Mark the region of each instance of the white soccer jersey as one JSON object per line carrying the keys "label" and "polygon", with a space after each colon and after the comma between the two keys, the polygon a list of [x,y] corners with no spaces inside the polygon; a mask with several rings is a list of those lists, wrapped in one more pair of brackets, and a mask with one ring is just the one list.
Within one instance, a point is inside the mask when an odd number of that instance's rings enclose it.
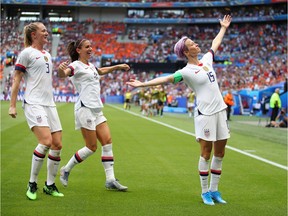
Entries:
{"label": "white soccer jersey", "polygon": [[75,110],[79,109],[81,106],[81,102],[85,107],[92,108],[102,108],[103,106],[100,95],[100,77],[94,65],[90,63],[89,64],[85,64],[80,61],[76,61],[72,62],[68,67],[72,70],[70,78],[76,89],[79,94],[79,98],[75,104]]}
{"label": "white soccer jersey", "polygon": [[52,65],[51,56],[48,52],[44,51],[40,51],[36,49],[31,47],[27,47],[21,52],[16,61],[15,70],[22,71],[24,74],[24,78],[26,86],[24,97],[25,101],[29,104],[37,104],[45,106],[55,106],[53,97],[52,76]]}
{"label": "white soccer jersey", "polygon": [[174,76],[175,82],[179,82],[179,81],[183,80],[185,84],[193,90],[197,96],[197,108],[202,114],[207,115],[211,115],[220,111],[227,107],[224,101],[218,85],[215,72],[212,66],[214,54],[212,50],[211,50],[203,56],[200,60],[201,64],[199,65],[188,64],[182,69],[175,72]]}

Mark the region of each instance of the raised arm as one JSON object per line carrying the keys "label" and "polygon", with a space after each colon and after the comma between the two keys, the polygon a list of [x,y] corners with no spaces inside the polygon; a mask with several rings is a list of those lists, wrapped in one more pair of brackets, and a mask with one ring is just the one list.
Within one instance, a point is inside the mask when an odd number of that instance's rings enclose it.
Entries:
{"label": "raised arm", "polygon": [[128,71],[130,69],[129,65],[125,64],[120,64],[116,65],[107,67],[98,68],[98,71],[99,75],[104,75],[112,72],[116,70],[123,70]]}
{"label": "raised arm", "polygon": [[12,87],[11,92],[11,97],[9,110],[9,114],[12,118],[16,118],[17,114],[16,107],[17,97],[21,80],[24,74],[23,72],[16,70],[15,70],[14,74]]}
{"label": "raised arm", "polygon": [[220,22],[221,27],[219,32],[215,38],[213,39],[211,48],[214,52],[215,54],[218,49],[221,43],[227,28],[228,28],[232,20],[232,17],[229,15],[225,15],[222,21],[221,19]]}
{"label": "raised arm", "polygon": [[149,81],[145,82],[144,83],[137,80],[132,79],[128,82],[125,83],[127,84],[134,87],[141,87],[154,86],[170,82],[171,83],[175,82],[174,81],[174,79],[173,75],[167,75],[169,76],[160,77],[153,79]]}

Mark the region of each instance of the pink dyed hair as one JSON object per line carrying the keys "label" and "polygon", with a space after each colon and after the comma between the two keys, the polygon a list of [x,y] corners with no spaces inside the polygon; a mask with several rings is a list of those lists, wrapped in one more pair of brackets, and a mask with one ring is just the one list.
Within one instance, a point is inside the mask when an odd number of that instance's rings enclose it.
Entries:
{"label": "pink dyed hair", "polygon": [[184,36],[175,44],[174,48],[174,52],[178,57],[183,59],[184,58],[186,57],[184,53],[185,46],[185,42],[188,38],[187,36]]}

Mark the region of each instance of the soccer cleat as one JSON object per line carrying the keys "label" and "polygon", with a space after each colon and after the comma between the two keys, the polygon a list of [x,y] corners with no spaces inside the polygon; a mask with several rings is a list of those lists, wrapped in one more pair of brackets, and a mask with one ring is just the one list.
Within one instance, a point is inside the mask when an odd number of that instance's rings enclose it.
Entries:
{"label": "soccer cleat", "polygon": [[65,171],[65,167],[63,166],[60,170],[60,180],[63,185],[63,186],[67,187],[68,185],[68,179],[70,172],[67,172]]}
{"label": "soccer cleat", "polygon": [[222,199],[220,192],[216,191],[212,192],[210,192],[211,196],[212,199],[217,202],[222,204],[226,204],[227,202],[226,201]]}
{"label": "soccer cleat", "polygon": [[26,193],[26,196],[31,200],[36,200],[37,196],[36,192],[38,188],[37,187],[37,183],[35,182],[31,183],[30,181],[28,184],[28,189]]}
{"label": "soccer cleat", "polygon": [[60,193],[57,188],[54,182],[53,184],[48,186],[46,182],[45,183],[45,184],[43,188],[43,192],[49,195],[51,195],[55,197],[62,197],[65,195],[61,193]]}
{"label": "soccer cleat", "polygon": [[209,191],[205,193],[201,193],[203,194],[201,196],[204,203],[204,204],[209,205],[215,205],[213,201]]}
{"label": "soccer cleat", "polygon": [[129,188],[126,186],[121,185],[117,179],[116,180],[108,182],[106,180],[106,182],[105,186],[107,190],[112,190],[125,191]]}

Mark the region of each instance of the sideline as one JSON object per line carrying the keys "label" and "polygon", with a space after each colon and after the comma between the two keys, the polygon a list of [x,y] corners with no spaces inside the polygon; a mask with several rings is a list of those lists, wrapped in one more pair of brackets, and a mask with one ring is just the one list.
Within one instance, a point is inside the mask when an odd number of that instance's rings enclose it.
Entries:
{"label": "sideline", "polygon": [[[181,129],[175,127],[165,123],[140,115],[128,110],[123,110],[123,108],[120,108],[111,104],[105,104],[105,106],[109,106],[116,109],[127,112],[135,116],[140,117],[153,122],[164,126],[175,130],[195,137],[195,134]],[[226,148],[239,153],[253,158],[274,166],[288,171],[288,167],[274,162],[266,159],[249,153],[233,147],[226,145]]]}

